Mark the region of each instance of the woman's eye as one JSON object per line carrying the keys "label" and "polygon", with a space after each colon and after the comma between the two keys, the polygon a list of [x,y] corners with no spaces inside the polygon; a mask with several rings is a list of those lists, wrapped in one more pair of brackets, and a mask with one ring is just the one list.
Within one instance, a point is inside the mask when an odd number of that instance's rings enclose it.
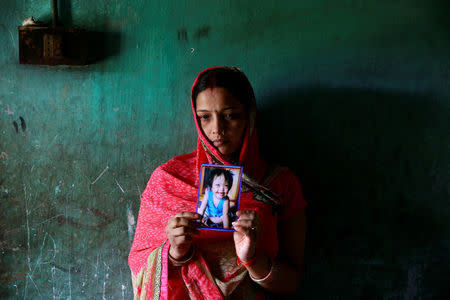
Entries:
{"label": "woman's eye", "polygon": [[223,115],[224,119],[229,120],[237,120],[242,118],[243,116],[243,114],[242,113],[237,111],[233,111],[233,112],[226,113]]}
{"label": "woman's eye", "polygon": [[209,115],[202,115],[198,116],[200,120],[205,121],[203,120],[208,120],[209,119]]}

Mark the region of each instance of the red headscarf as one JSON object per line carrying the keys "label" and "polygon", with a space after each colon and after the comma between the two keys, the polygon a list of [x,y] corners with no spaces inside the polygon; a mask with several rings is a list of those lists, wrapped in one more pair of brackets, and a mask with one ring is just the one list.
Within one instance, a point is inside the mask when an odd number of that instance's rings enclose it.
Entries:
{"label": "red headscarf", "polygon": [[[251,98],[248,110],[248,122],[242,146],[240,151],[238,164],[244,167],[244,172],[257,180],[260,180],[264,174],[266,163],[261,158],[259,154],[259,147],[256,129],[256,103],[254,98]],[[236,163],[234,162],[227,161],[215,147],[209,143],[207,137],[204,135],[199,123],[196,112],[196,99],[193,99],[194,88],[197,84],[199,79],[205,72],[213,70],[232,70],[236,72],[242,72],[236,68],[220,67],[211,67],[201,72],[197,77],[191,89],[191,105],[198,136],[197,150],[201,149],[205,150],[201,153],[206,155],[206,157],[200,155],[198,163],[215,163],[231,165]]]}

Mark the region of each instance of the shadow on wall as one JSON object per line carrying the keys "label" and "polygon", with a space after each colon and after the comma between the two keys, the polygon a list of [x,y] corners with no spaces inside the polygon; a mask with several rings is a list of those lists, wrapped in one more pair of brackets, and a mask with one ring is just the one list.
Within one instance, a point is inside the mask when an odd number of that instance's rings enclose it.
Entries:
{"label": "shadow on wall", "polygon": [[88,39],[89,37],[89,63],[97,63],[107,59],[110,57],[119,55],[121,48],[121,34],[116,32],[89,32]]}
{"label": "shadow on wall", "polygon": [[361,297],[365,299],[432,297],[450,294],[445,278],[449,278],[450,223],[447,217],[450,212],[447,196],[446,168],[449,164],[447,152],[449,123],[447,107],[432,97],[424,97],[364,90],[317,88],[310,88],[270,96],[262,103],[270,103],[260,111],[259,130],[263,155],[291,168],[300,177],[308,203],[308,231],[305,274],[300,293],[307,299],[331,299],[330,297]]}
{"label": "shadow on wall", "polygon": [[72,6],[72,1],[68,0],[59,0],[58,3],[58,8],[60,18],[66,26],[71,26],[73,25]]}

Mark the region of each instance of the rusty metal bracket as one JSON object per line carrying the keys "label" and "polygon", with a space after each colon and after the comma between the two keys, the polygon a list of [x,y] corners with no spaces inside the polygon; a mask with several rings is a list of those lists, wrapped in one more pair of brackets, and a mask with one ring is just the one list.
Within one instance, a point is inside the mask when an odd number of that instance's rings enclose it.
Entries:
{"label": "rusty metal bracket", "polygon": [[45,26],[38,24],[34,24],[18,27],[19,39],[19,62],[22,64],[45,65],[85,65],[89,63],[89,36],[86,30],[75,28],[66,28],[58,25],[58,13],[57,0],[51,0],[51,4],[53,16],[51,26]]}

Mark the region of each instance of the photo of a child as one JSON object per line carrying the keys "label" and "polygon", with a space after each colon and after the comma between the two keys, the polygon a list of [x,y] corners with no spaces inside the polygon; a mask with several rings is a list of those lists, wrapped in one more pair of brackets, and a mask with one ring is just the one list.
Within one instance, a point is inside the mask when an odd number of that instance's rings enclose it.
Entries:
{"label": "photo of a child", "polygon": [[203,216],[201,221],[200,228],[214,229],[231,230],[231,222],[235,221],[240,193],[241,174],[242,169],[239,167],[226,166],[208,165],[202,165],[202,176],[200,180],[199,193],[199,197],[197,207],[197,212]]}

